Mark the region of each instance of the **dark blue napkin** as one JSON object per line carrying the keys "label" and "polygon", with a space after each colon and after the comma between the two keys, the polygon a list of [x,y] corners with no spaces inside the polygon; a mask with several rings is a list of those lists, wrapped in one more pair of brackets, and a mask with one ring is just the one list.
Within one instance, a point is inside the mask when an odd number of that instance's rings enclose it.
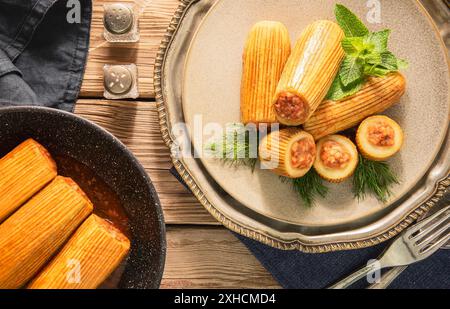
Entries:
{"label": "dark blue napkin", "polygon": [[[369,260],[377,258],[389,244],[389,242],[370,248],[350,251],[337,252],[322,254],[308,254],[296,251],[285,251],[276,249],[239,235],[235,234],[247,247],[280,284],[283,288],[296,289],[312,289],[325,288],[338,281],[366,264]],[[408,267],[390,287],[394,289],[450,289],[450,250],[441,250],[427,260]],[[352,287],[356,288],[364,288],[368,286],[367,281],[363,279]],[[184,184],[176,170],[172,167],[171,172],[178,180]],[[447,196],[447,200],[440,202],[448,205],[450,201]]]}
{"label": "dark blue napkin", "polygon": [[[88,52],[92,5],[91,0],[68,1],[64,0],[0,0],[0,106],[25,105],[38,105],[57,108],[72,111],[73,107],[78,96],[84,72]],[[80,18],[78,24],[77,14]]]}
{"label": "dark blue napkin", "polygon": [[[368,260],[377,258],[389,243],[379,245],[371,248],[350,251],[321,254],[307,254],[299,252],[278,250],[264,245],[250,239],[237,235],[240,240],[244,243],[263,265],[284,288],[300,289],[308,289],[325,288],[338,281],[363,266]],[[393,289],[450,289],[450,250],[441,250],[429,259],[411,266],[395,280],[389,288]],[[352,287],[356,288],[364,288],[368,286],[367,281],[363,279]]]}

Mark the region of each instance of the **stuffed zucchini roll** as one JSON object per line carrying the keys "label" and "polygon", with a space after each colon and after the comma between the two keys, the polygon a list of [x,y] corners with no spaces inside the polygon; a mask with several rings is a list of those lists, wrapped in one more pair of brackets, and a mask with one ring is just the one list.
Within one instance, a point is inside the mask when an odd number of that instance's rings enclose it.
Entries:
{"label": "stuffed zucchini roll", "polygon": [[46,149],[31,138],[22,143],[4,157],[0,159],[0,222],[3,221],[32,196],[41,189],[57,175],[57,168],[55,163]]}
{"label": "stuffed zucchini roll", "polygon": [[316,146],[313,138],[309,133],[293,128],[289,128],[274,132],[273,132],[266,136],[261,142],[259,149],[259,157],[264,168],[270,169],[275,173],[281,176],[292,178],[299,178],[305,175],[311,168],[314,162],[316,154]]}
{"label": "stuffed zucchini roll", "polygon": [[317,155],[314,163],[314,167],[317,173],[324,179],[330,182],[339,183],[344,181],[353,175],[354,171],[355,171],[359,161],[359,157],[356,146],[354,144],[351,140],[343,136],[337,135],[331,135],[320,140],[317,144]]}
{"label": "stuffed zucchini roll", "polygon": [[398,123],[386,116],[372,116],[362,122],[357,132],[356,139],[358,147],[362,155],[368,159],[375,161],[383,161],[388,159],[393,156],[398,152],[399,152],[403,144],[404,136],[403,131]]}
{"label": "stuffed zucchini roll", "polygon": [[[126,256],[130,248],[130,242],[127,237],[118,230],[110,223],[95,215],[91,215],[81,226],[54,259],[50,263],[32,282],[28,287],[32,289],[95,289],[108,278]],[[73,268],[68,267],[69,261],[73,261],[77,263]],[[78,266],[79,274],[73,273],[73,269],[77,269]]]}
{"label": "stuffed zucchini roll", "polygon": [[93,211],[93,205],[81,189],[71,179],[58,176],[46,187],[36,195],[16,212],[0,225],[0,289],[13,289],[22,287],[45,265],[78,227]]}
{"label": "stuffed zucchini roll", "polygon": [[245,47],[243,57],[243,70],[241,90],[241,120],[244,124],[253,123],[257,124],[262,123],[272,123],[276,122],[276,116],[272,107],[272,103],[278,82],[286,62],[290,54],[291,48],[290,37],[286,28],[281,22],[267,21],[263,21],[254,25],[249,34]]}
{"label": "stuffed zucchini roll", "polygon": [[311,118],[304,124],[304,129],[313,135],[316,140],[328,135],[332,134],[354,127],[367,117],[384,111],[398,102],[405,92],[406,86],[406,81],[402,74],[398,73],[393,73],[383,77],[370,77],[361,90],[354,95],[338,101],[327,100],[322,103]]}
{"label": "stuffed zucchini roll", "polygon": [[280,123],[291,126],[297,126],[303,124],[314,112],[325,97],[339,69],[345,54],[341,44],[344,34],[340,27],[336,23],[324,20],[320,20],[310,25],[304,30],[296,44],[287,62],[276,91],[274,102],[274,108],[278,119]]}

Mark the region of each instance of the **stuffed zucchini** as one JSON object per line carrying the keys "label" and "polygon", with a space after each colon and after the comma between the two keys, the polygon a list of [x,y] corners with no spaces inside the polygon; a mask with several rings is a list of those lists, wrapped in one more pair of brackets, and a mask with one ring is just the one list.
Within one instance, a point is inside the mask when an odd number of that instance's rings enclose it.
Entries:
{"label": "stuffed zucchini", "polygon": [[55,163],[47,150],[41,145],[32,139],[28,139],[2,158],[0,158],[0,223],[13,213],[30,198],[40,190],[48,183],[57,176],[57,168]]}
{"label": "stuffed zucchini", "polygon": [[340,67],[341,62],[345,55],[341,45],[344,34],[340,27],[334,22],[324,20],[320,20],[313,23],[306,28],[301,35],[287,62],[276,91],[274,102],[274,106],[275,112],[280,123],[290,126],[297,126],[303,124],[314,112],[325,97]]}
{"label": "stuffed zucchini", "polygon": [[319,107],[314,114],[304,125],[304,129],[314,136],[316,140],[328,135],[332,134],[354,127],[367,117],[384,111],[398,102],[405,92],[406,86],[406,81],[402,74],[398,73],[393,73],[384,77],[370,77],[364,87],[356,94],[338,101],[324,101]]}
{"label": "stuffed zucchini", "polygon": [[[43,271],[38,274],[28,286],[29,289],[95,289],[111,275],[128,253],[130,246],[130,242],[126,236],[109,222],[95,215],[91,215],[78,229],[67,243],[62,249],[44,269]],[[75,280],[67,280],[70,278],[71,270],[68,266],[70,261],[77,261],[82,272],[79,281]]]}
{"label": "stuffed zucchini", "polygon": [[383,161],[388,159],[393,156],[398,152],[399,152],[403,144],[404,136],[403,131],[398,123],[386,116],[372,116],[362,122],[357,132],[356,139],[358,147],[362,155],[368,159],[376,161]]}
{"label": "stuffed zucchini", "polygon": [[11,289],[20,288],[34,277],[38,272],[53,256],[70,237],[78,227],[93,211],[93,204],[77,184],[71,179],[58,176],[48,185],[0,225],[0,289]]}
{"label": "stuffed zucchini", "polygon": [[321,177],[329,182],[338,183],[342,182],[352,176],[359,162],[359,157],[356,146],[354,144],[350,139],[340,135],[331,135],[320,140],[317,144],[317,155],[314,164],[314,168]]}
{"label": "stuffed zucchini", "polygon": [[316,146],[313,137],[308,133],[298,129],[292,128],[288,128],[273,132],[268,135],[261,141],[259,149],[259,157],[264,168],[270,169],[276,174],[290,178],[299,178],[305,175],[311,168],[314,162],[316,154]]}
{"label": "stuffed zucchini", "polygon": [[245,124],[253,123],[255,124],[276,122],[276,116],[272,106],[273,97],[275,93],[277,85],[286,62],[291,52],[291,46],[289,34],[287,29],[281,22],[267,21],[262,21],[254,25],[249,34],[245,47],[243,57],[243,68],[241,90],[241,121]]}

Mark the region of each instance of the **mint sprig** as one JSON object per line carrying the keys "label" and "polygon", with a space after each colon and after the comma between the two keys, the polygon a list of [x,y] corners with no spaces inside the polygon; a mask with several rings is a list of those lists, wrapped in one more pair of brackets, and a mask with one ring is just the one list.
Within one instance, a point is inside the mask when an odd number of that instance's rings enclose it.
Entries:
{"label": "mint sprig", "polygon": [[369,76],[384,76],[392,72],[407,68],[408,64],[405,60],[399,59],[391,52],[388,49],[388,42],[391,31],[388,29],[371,33],[361,20],[352,12],[347,7],[337,3],[335,11],[336,19],[346,36],[341,43],[346,55],[341,65],[340,70],[333,83],[327,95],[327,99],[334,100],[339,100],[352,95],[360,90]]}
{"label": "mint sprig", "polygon": [[377,32],[371,33],[365,36],[364,35],[364,40],[367,44],[371,44],[372,45],[375,52],[382,53],[388,50],[388,42],[391,31],[391,30],[388,29]]}
{"label": "mint sprig", "polygon": [[347,37],[360,37],[369,34],[369,30],[359,18],[351,11],[343,5],[337,4],[335,9],[335,13],[337,21]]}
{"label": "mint sprig", "polygon": [[347,55],[343,61],[341,67],[339,74],[340,80],[343,86],[347,87],[351,84],[356,82],[360,82],[362,74],[364,73],[365,65],[364,60],[361,58]]}
{"label": "mint sprig", "polygon": [[327,99],[336,101],[349,96],[356,94],[362,88],[363,82],[360,80],[355,81],[355,83],[344,86],[341,81],[339,77],[337,77],[333,82],[331,86],[327,95]]}

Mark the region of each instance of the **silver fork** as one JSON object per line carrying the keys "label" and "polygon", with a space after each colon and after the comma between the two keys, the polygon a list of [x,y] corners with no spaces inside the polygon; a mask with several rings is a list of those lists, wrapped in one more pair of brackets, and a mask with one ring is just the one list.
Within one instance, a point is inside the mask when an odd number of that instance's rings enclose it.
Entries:
{"label": "silver fork", "polygon": [[[409,267],[407,266],[396,266],[398,267],[394,267],[385,273],[381,278],[379,282],[376,282],[370,285],[367,289],[387,289],[395,280],[397,278]],[[440,249],[450,250],[450,242],[449,242]]]}
{"label": "silver fork", "polygon": [[330,287],[333,289],[343,289],[348,287],[369,274],[384,268],[399,266],[406,266],[423,260],[429,257],[433,254],[441,247],[450,240],[450,235],[447,231],[450,227],[450,206],[448,206],[435,214],[408,229],[392,243],[390,247],[384,252],[379,260],[373,262]]}
{"label": "silver fork", "polygon": [[[398,266],[392,268],[384,274],[382,276],[379,281],[376,282],[370,285],[367,289],[386,289],[409,267],[407,266]],[[441,249],[446,250],[450,250],[450,241],[441,248]],[[417,222],[419,222],[425,219],[431,215],[433,214],[431,213],[432,214],[427,214],[424,216],[418,219],[419,221]],[[450,194],[446,195],[445,196],[444,200],[450,200]],[[438,206],[438,210],[437,211],[443,207]]]}

